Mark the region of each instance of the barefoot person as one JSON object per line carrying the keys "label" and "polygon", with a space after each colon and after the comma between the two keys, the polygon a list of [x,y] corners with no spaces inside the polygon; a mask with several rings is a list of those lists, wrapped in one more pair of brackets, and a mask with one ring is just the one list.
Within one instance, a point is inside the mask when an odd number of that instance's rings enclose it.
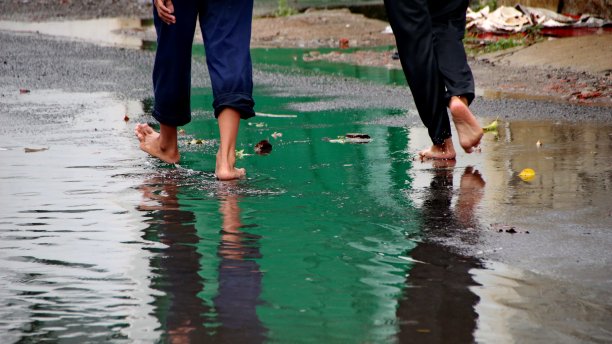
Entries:
{"label": "barefoot person", "polygon": [[214,115],[217,119],[220,133],[220,144],[216,159],[215,175],[220,180],[228,180],[237,179],[245,175],[245,171],[235,167],[235,149],[240,119],[247,119],[254,116],[252,92],[252,72],[250,52],[250,43],[253,0],[155,0],[154,21],[157,34],[157,49],[153,73],[153,79],[155,102],[153,114],[160,124],[160,132],[156,132],[148,124],[138,124],[135,129],[142,150],[168,163],[177,163],[180,158],[177,141],[177,127],[189,123],[191,119],[190,98],[192,45],[198,17],[204,40],[206,58],[212,86]]}
{"label": "barefoot person", "polygon": [[468,107],[474,98],[474,83],[472,74],[468,64],[462,41],[465,29],[465,16],[469,0],[384,0],[385,6],[394,33],[401,62],[419,114],[429,133],[433,146],[418,153],[422,159],[454,159],[456,155],[451,138],[451,128],[446,108],[449,108],[458,134],[460,144],[467,153],[471,153],[479,144],[483,133],[479,123]]}

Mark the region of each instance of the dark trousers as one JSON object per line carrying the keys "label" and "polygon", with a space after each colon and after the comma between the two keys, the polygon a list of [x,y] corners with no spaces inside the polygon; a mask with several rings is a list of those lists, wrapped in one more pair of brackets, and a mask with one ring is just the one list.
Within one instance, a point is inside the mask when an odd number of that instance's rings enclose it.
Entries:
{"label": "dark trousers", "polygon": [[198,16],[204,40],[206,59],[212,85],[214,114],[217,118],[222,110],[229,107],[238,111],[243,119],[254,117],[252,91],[253,87],[250,51],[250,43],[253,6],[253,0],[174,0],[176,24],[168,25],[162,22],[154,7],[154,21],[157,34],[157,49],[153,73],[153,80],[155,100],[153,115],[160,123],[172,126],[180,126],[189,123],[191,119],[190,101],[192,45]]}
{"label": "dark trousers", "polygon": [[395,36],[401,63],[418,111],[422,121],[425,125],[434,144],[440,144],[451,135],[450,123],[446,108],[451,96],[465,96],[470,104],[474,97],[474,82],[462,42],[465,30],[465,17],[469,0],[384,0],[389,20]]}

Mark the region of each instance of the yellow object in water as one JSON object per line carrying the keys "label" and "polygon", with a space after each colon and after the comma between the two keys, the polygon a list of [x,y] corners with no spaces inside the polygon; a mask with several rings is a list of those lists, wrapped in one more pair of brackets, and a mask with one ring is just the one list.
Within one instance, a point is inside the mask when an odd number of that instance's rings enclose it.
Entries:
{"label": "yellow object in water", "polygon": [[482,128],[484,132],[496,132],[498,129],[499,124],[499,120],[497,119],[496,119],[488,125]]}
{"label": "yellow object in water", "polygon": [[518,175],[518,177],[527,182],[533,180],[535,177],[536,173],[533,169],[529,168],[524,168]]}

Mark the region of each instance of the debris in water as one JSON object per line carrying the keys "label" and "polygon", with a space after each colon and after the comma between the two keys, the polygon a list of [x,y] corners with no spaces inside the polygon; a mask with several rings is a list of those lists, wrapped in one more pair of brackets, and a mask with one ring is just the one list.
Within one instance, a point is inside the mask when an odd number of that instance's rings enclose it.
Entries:
{"label": "debris in water", "polygon": [[341,38],[339,41],[339,48],[341,49],[345,49],[349,48],[349,40],[346,38]]}
{"label": "debris in water", "polygon": [[193,139],[187,144],[193,144],[191,145],[198,144],[203,144],[204,142],[204,140],[200,139]]}
{"label": "debris in water", "polygon": [[251,154],[244,153],[244,149],[240,150],[241,151],[236,150],[235,153],[236,159],[242,159],[246,156],[250,156]]}
{"label": "debris in water", "polygon": [[512,234],[516,234],[517,232],[514,227],[512,227],[510,228],[505,230],[505,232]]}
{"label": "debris in water", "polygon": [[50,148],[44,147],[42,148],[24,148],[25,153],[29,153],[45,151],[49,149]]}
{"label": "debris in water", "polygon": [[488,125],[482,128],[484,132],[497,132],[499,124],[499,119],[496,119]]}
{"label": "debris in water", "polygon": [[181,128],[180,130],[179,128],[178,134],[181,135],[185,135],[185,130]]}
{"label": "debris in water", "polygon": [[272,150],[272,146],[268,140],[262,140],[255,145],[254,149],[257,154],[261,155],[265,155],[270,154],[270,153]]}
{"label": "debris in water", "polygon": [[602,93],[598,91],[588,92],[590,91],[584,91],[577,93],[577,98],[583,100],[599,97],[603,94]]}
{"label": "debris in water", "polygon": [[542,146],[542,143],[539,139],[536,143],[536,145],[538,148]]}
{"label": "debris in water", "polygon": [[247,124],[250,126],[254,126],[258,128],[261,128],[266,127],[266,124],[262,122],[259,122],[255,123],[251,123]]}
{"label": "debris in water", "polygon": [[518,175],[518,177],[522,179],[524,181],[528,182],[534,179],[535,177],[536,172],[533,169],[529,168],[524,168]]}
{"label": "debris in water", "polygon": [[[261,113],[257,113],[256,116],[259,117],[281,118],[297,118],[297,115],[283,114],[273,114]],[[250,122],[249,125],[252,125]]]}
{"label": "debris in water", "polygon": [[327,141],[331,143],[339,143],[343,144],[346,143],[350,143],[359,144],[368,143],[372,141],[371,137],[367,134],[357,133],[348,133],[344,136],[338,136],[338,138],[334,139],[327,138],[323,138],[324,141]]}
{"label": "debris in water", "polygon": [[19,90],[20,94],[25,94],[30,93],[30,90],[28,89],[22,88],[20,89]]}
{"label": "debris in water", "polygon": [[124,116],[124,119],[122,119],[126,122],[128,122],[130,119],[128,115],[126,113]]}
{"label": "debris in water", "polygon": [[278,132],[274,132],[274,133],[270,135],[275,139],[276,139],[283,136],[283,134]]}

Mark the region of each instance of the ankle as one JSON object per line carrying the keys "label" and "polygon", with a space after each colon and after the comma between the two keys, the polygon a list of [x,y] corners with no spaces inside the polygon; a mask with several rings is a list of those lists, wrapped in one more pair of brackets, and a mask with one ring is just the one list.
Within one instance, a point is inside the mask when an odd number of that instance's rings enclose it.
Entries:
{"label": "ankle", "polygon": [[170,152],[170,153],[178,151],[178,148],[176,143],[169,142],[159,139],[159,149],[163,152]]}

